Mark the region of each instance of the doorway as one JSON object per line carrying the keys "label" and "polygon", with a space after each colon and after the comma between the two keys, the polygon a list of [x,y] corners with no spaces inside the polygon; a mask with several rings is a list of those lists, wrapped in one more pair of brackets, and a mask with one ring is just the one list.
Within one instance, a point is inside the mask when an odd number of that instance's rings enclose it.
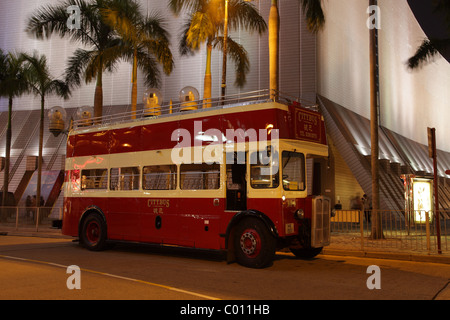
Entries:
{"label": "doorway", "polygon": [[226,164],[227,179],[226,188],[226,210],[233,211],[241,211],[247,209],[247,184],[246,180],[247,166],[247,154],[244,152],[235,152],[231,153],[226,153]]}

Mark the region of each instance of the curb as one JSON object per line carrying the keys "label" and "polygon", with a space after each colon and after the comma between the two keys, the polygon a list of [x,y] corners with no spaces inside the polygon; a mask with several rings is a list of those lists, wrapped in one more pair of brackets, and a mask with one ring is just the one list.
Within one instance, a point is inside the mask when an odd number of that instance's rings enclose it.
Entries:
{"label": "curb", "polygon": [[327,255],[347,256],[351,256],[365,258],[383,259],[390,260],[396,260],[407,261],[420,262],[437,263],[446,264],[450,264],[450,256],[444,256],[421,254],[417,254],[398,252],[387,252],[365,251],[361,251],[349,250],[324,248],[322,254]]}
{"label": "curb", "polygon": [[65,239],[73,239],[73,237],[69,236],[62,235],[60,231],[49,232],[35,231],[0,231],[0,236],[7,236],[28,237],[35,237],[44,238]]}

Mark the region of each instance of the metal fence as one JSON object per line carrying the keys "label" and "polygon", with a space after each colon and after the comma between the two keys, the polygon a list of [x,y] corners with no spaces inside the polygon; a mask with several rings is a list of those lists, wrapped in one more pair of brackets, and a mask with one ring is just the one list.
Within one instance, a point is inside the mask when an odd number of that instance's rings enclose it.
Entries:
{"label": "metal fence", "polygon": [[[383,251],[389,250],[396,251],[406,250],[421,253],[438,253],[439,248],[444,253],[450,253],[450,211],[439,211],[439,230],[437,227],[436,218],[433,212],[416,211],[412,212],[398,211],[378,211],[378,220],[373,211],[347,210],[341,210],[336,212],[336,216],[331,219],[331,229],[336,241],[342,241],[344,235],[352,240],[353,249],[359,249],[363,251],[379,249]],[[376,219],[379,223],[374,223]]]}
{"label": "metal fence", "polygon": [[57,221],[61,221],[63,212],[61,208],[35,207],[0,207],[0,226],[5,228],[17,230],[22,228],[33,229],[38,232],[40,229],[52,227],[59,228],[61,224]]}

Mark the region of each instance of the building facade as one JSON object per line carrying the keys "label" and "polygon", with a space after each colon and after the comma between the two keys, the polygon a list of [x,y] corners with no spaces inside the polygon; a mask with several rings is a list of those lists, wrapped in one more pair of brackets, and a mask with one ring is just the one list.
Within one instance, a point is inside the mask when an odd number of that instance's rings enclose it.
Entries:
{"label": "building facade", "polygon": [[[334,203],[341,203],[349,209],[351,198],[371,192],[367,179],[367,165],[362,162],[370,153],[370,137],[366,136],[369,113],[369,56],[368,1],[354,0],[334,0],[322,1],[326,19],[325,28],[316,36],[308,32],[299,1],[293,0],[280,0],[280,91],[307,100],[317,101],[325,114],[328,128],[336,128],[336,133],[329,135],[332,157],[326,171],[328,177],[321,188],[333,198]],[[402,172],[422,172],[430,175],[431,162],[423,156],[427,127],[437,127],[438,148],[450,152],[449,127],[446,123],[450,113],[447,103],[450,99],[450,64],[444,59],[438,59],[420,71],[410,72],[404,64],[426,37],[406,0],[379,0],[380,15],[379,46],[380,119],[383,129],[381,159],[386,160],[390,168],[395,168],[394,183],[398,190]],[[38,40],[25,33],[26,19],[42,6],[59,3],[59,0],[2,0],[0,4],[0,46],[3,51],[36,51],[47,56],[53,75],[62,77],[67,60],[79,45],[54,35],[48,40]],[[33,192],[31,177],[36,168],[39,98],[28,95],[14,100],[11,191],[16,194],[16,202],[24,202],[25,197]],[[167,28],[171,35],[171,48],[176,66],[170,76],[163,75],[160,88],[165,102],[172,100],[177,103],[181,88],[193,85],[203,97],[203,83],[206,61],[206,48],[202,48],[193,55],[181,56],[178,49],[181,27],[186,18],[185,14],[176,17],[167,7],[168,1],[140,0],[143,12],[152,13],[157,12],[165,19]],[[227,94],[267,89],[269,85],[269,64],[268,33],[261,36],[234,29],[230,35],[249,52],[250,68],[245,87],[239,88],[233,86],[235,78],[234,67],[229,61],[227,77]],[[103,79],[104,115],[127,111],[131,101],[131,64],[122,61],[114,73],[105,73]],[[65,135],[55,137],[46,130],[44,138],[44,169],[49,172],[59,172],[64,169],[65,149]],[[93,106],[95,83],[85,84],[73,92],[71,99],[65,101],[52,97],[47,98],[45,109],[49,110],[55,106],[63,106],[72,118],[81,106]],[[212,97],[219,97],[222,67],[222,53],[214,49],[212,60]],[[4,157],[7,108],[7,99],[1,98],[0,103],[0,156]],[[254,0],[254,4],[268,22],[270,0]],[[142,97],[147,89],[144,85],[143,76],[138,74],[138,103],[142,103]],[[450,169],[447,153],[443,152],[440,170],[442,177],[445,169]],[[386,191],[386,196],[402,197],[403,195]],[[50,181],[57,179],[58,175],[49,173]],[[49,182],[49,195],[56,184]],[[0,177],[3,182],[3,170]]]}

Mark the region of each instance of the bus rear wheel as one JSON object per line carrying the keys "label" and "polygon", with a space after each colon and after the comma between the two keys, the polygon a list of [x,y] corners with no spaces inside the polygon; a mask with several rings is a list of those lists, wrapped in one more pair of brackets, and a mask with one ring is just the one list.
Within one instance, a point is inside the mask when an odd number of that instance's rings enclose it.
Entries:
{"label": "bus rear wheel", "polygon": [[90,214],[84,219],[80,233],[80,242],[82,246],[90,250],[95,251],[99,251],[105,249],[107,235],[106,230],[106,225],[102,218],[97,214],[94,213]]}
{"label": "bus rear wheel", "polygon": [[235,231],[234,246],[237,263],[250,268],[264,268],[271,264],[275,256],[276,240],[272,235],[265,224],[259,218],[247,218],[238,224]]}

